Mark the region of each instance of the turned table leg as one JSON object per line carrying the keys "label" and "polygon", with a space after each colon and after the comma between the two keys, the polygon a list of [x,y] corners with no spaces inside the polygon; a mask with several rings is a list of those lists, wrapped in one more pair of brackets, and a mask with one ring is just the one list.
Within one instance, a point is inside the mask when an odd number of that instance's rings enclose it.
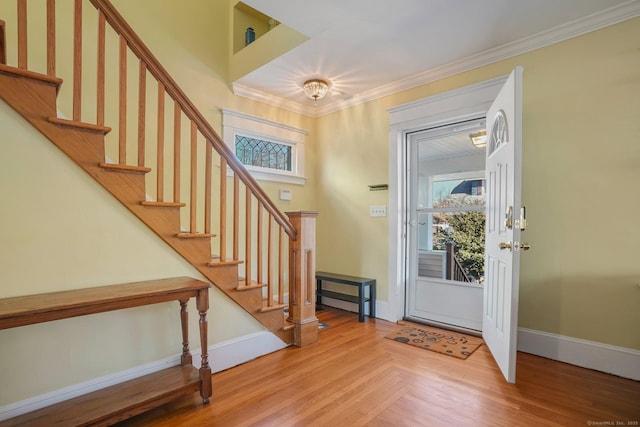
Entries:
{"label": "turned table leg", "polygon": [[208,359],[208,324],[206,316],[209,305],[208,290],[206,289],[199,292],[197,298],[197,307],[200,318],[199,322],[201,347],[201,366],[199,370],[201,385],[200,393],[204,404],[209,403],[209,398],[212,394],[212,383],[211,370]]}
{"label": "turned table leg", "polygon": [[180,314],[181,325],[182,333],[182,344],[181,365],[192,365],[192,356],[190,352],[189,346],[188,329],[188,317],[187,306],[188,300],[180,300],[179,302],[181,307]]}

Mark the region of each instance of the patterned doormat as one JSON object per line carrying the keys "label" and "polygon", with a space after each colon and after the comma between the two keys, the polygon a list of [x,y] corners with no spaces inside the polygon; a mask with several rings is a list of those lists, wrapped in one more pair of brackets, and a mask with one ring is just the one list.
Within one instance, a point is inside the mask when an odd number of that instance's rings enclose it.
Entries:
{"label": "patterned doormat", "polygon": [[399,329],[385,337],[392,340],[425,349],[456,357],[461,359],[465,359],[473,353],[483,342],[480,338],[474,337],[436,328],[421,325],[420,327],[406,325],[402,325]]}

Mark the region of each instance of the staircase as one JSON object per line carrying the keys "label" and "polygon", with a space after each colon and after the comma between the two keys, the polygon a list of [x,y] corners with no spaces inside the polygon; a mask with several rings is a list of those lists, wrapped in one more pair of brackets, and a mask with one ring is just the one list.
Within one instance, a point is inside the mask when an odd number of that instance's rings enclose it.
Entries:
{"label": "staircase", "polygon": [[[10,18],[0,16],[5,22],[0,21],[0,97],[57,146],[206,278],[286,343],[300,345],[313,342],[317,337],[314,285],[315,259],[315,212],[280,212],[219,136],[108,0],[74,0],[72,13],[74,30],[73,47],[73,75],[69,77],[72,87],[73,110],[70,118],[59,117],[57,100],[63,81],[56,72],[56,16],[72,3],[47,0],[46,23],[28,23],[27,0],[17,0],[16,20],[17,46],[7,46],[5,34],[11,27]],[[27,38],[33,36],[46,37],[46,70],[31,70],[28,63]],[[98,34],[95,46],[83,39],[83,7],[95,7]],[[137,60],[137,91],[130,90],[127,75],[132,56]],[[82,78],[90,72],[96,72],[95,86],[89,95]],[[117,40],[117,53],[111,56],[105,47],[107,40]],[[95,120],[86,119],[86,103],[95,103]],[[113,80],[119,81],[117,93],[110,97],[105,87]],[[17,50],[17,66],[6,64],[11,49]],[[155,84],[157,91],[153,96],[146,91]],[[285,318],[284,307],[289,307],[289,315]],[[91,61],[86,60],[87,52],[92,52]]]}

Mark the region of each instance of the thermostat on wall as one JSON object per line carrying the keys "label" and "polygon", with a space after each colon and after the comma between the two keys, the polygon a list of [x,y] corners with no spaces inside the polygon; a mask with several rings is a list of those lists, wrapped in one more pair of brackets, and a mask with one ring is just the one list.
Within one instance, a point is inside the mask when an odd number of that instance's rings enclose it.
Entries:
{"label": "thermostat on wall", "polygon": [[283,200],[288,201],[292,200],[292,195],[291,190],[285,189],[284,190],[280,190],[280,197],[279,195],[280,200]]}

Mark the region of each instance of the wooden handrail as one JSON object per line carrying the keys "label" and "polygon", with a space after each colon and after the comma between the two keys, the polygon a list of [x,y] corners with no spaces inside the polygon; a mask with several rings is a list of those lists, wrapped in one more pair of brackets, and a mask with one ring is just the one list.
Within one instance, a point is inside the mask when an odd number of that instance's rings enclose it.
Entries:
{"label": "wooden handrail", "polygon": [[163,84],[167,93],[173,98],[174,102],[179,103],[186,116],[193,121],[208,143],[212,144],[214,149],[226,160],[227,164],[251,192],[264,206],[267,211],[272,214],[274,219],[284,230],[292,240],[296,240],[296,230],[285,215],[278,209],[255,180],[238,160],[234,154],[204,117],[197,109],[165,69],[115,8],[109,0],[90,0],[93,5],[105,15],[106,20],[119,35],[125,39],[130,50],[141,60],[147,64],[147,69],[157,80]]}
{"label": "wooden handrail", "polygon": [[[309,302],[315,250],[315,215],[312,228],[308,212],[300,214],[281,212],[218,134],[114,7],[109,0],[89,0],[96,9],[97,20],[95,48],[82,40],[84,11],[81,0],[72,0],[68,4],[73,10],[73,48],[71,69],[73,120],[48,119],[67,127],[67,121],[80,128],[105,130],[106,112],[110,112],[108,120],[116,122],[118,131],[106,142],[104,155],[117,153],[117,163],[98,162],[99,166],[108,170],[139,174],[154,172],[144,184],[155,181],[155,200],[135,200],[144,206],[171,207],[186,207],[171,237],[182,239],[210,239],[218,236],[219,254],[209,251],[207,267],[239,266],[235,272],[238,277],[244,276],[237,290],[250,291],[266,286],[267,296],[259,313],[271,312],[283,308],[287,289],[295,302],[298,296],[305,296],[305,305]],[[46,75],[37,75],[59,86],[62,80],[51,76],[56,73],[55,0],[46,0]],[[22,75],[36,74],[27,68],[27,0],[17,0],[17,70]],[[297,345],[308,328],[311,336],[317,336],[316,328],[310,328],[315,314],[306,309],[298,312],[289,298],[292,323],[279,330],[283,333],[294,328]],[[95,125],[86,118],[88,108],[83,101],[87,88],[95,93],[96,108]],[[212,222],[217,216],[212,203],[217,191],[219,196],[219,235],[212,233]],[[95,87],[91,78],[83,79],[83,72],[93,72],[90,55],[95,54]],[[3,25],[0,29],[0,54],[5,54],[7,49]],[[137,61],[137,81],[130,79],[128,63]],[[213,177],[213,149],[220,166],[219,176]],[[168,169],[173,169],[173,202],[167,187],[172,174]],[[156,79],[157,96],[147,93],[154,83],[148,79]],[[169,145],[173,145],[172,168],[166,151]],[[118,89],[106,91],[107,82],[117,82]],[[245,308],[254,314],[253,297]],[[118,41],[107,53],[107,40]],[[31,33],[41,37],[42,28],[38,28]],[[138,94],[128,88],[128,79]],[[233,171],[232,178],[227,177],[227,170]],[[145,159],[145,154],[153,155],[154,159]],[[137,162],[126,158],[137,156]],[[174,109],[171,121],[171,101]]]}

